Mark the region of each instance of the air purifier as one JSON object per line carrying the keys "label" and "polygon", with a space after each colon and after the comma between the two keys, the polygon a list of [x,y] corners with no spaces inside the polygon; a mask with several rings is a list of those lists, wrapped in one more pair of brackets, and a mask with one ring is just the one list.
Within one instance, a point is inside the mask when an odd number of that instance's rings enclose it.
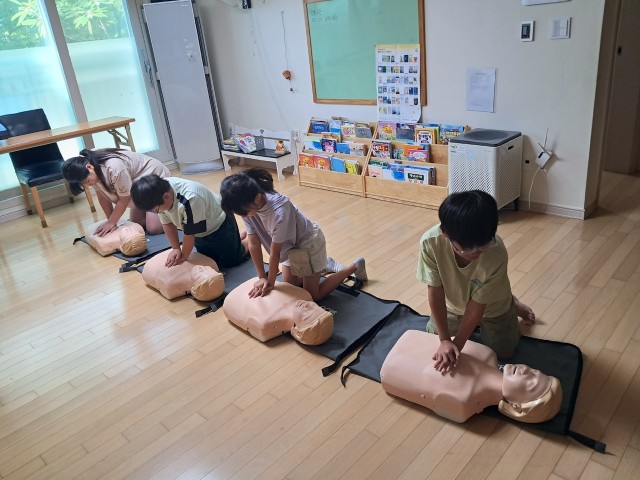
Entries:
{"label": "air purifier", "polygon": [[460,136],[451,138],[448,146],[449,162],[449,193],[473,190],[482,190],[493,196],[500,208],[512,202],[516,205],[521,191],[521,174],[523,137],[520,132],[513,131],[482,129],[474,129]]}

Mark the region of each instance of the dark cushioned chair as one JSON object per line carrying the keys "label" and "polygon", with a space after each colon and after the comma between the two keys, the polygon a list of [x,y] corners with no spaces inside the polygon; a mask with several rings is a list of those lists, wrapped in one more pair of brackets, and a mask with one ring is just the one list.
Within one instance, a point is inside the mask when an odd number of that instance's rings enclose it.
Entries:
{"label": "dark cushioned chair", "polygon": [[[47,227],[37,187],[46,184],[64,179],[61,169],[64,160],[57,144],[52,144],[34,147],[9,153],[17,177],[19,181],[27,213],[32,215],[32,209],[29,199],[27,186],[30,190],[43,227]],[[11,114],[0,115],[0,122],[7,130],[7,138],[51,129],[43,108]],[[96,211],[90,193],[86,188],[85,190],[92,212]],[[75,201],[66,181],[64,181],[70,201]]]}

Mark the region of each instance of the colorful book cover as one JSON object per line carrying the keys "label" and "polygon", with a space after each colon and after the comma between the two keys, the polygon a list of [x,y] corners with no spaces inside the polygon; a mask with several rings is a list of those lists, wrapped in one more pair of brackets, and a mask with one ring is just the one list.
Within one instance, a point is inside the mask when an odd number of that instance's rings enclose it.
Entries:
{"label": "colorful book cover", "polygon": [[356,137],[363,138],[372,138],[372,134],[371,129],[368,125],[356,125],[355,130]]}
{"label": "colorful book cover", "polygon": [[365,144],[354,142],[349,142],[350,154],[356,156],[365,156],[367,153],[367,145]]}
{"label": "colorful book cover", "polygon": [[399,181],[403,181],[405,180],[404,176],[404,172],[405,166],[402,164],[394,163],[389,165],[389,169],[391,172],[391,176],[393,180]]}
{"label": "colorful book cover", "polygon": [[383,167],[380,165],[370,163],[368,166],[368,176],[373,177],[379,178],[383,178]]}
{"label": "colorful book cover", "polygon": [[243,153],[251,153],[257,150],[255,137],[250,134],[240,134],[232,137],[234,141]]}
{"label": "colorful book cover", "polygon": [[343,137],[355,137],[356,133],[355,124],[353,123],[347,122],[349,123],[343,123],[341,127],[341,133]]}
{"label": "colorful book cover", "polygon": [[307,150],[321,150],[322,148],[321,142],[321,138],[317,136],[314,136],[308,135],[304,137],[303,141],[304,149]]}
{"label": "colorful book cover", "polygon": [[392,122],[378,122],[378,138],[384,140],[396,140],[396,123]]}
{"label": "colorful book cover", "polygon": [[398,123],[396,130],[396,139],[403,141],[409,141],[413,142],[415,138],[415,124],[411,123]]}
{"label": "colorful book cover", "polygon": [[322,120],[312,119],[310,123],[310,133],[317,133],[328,132],[329,130],[329,126],[327,121],[326,120]]}
{"label": "colorful book cover", "polygon": [[425,149],[425,146],[423,145],[408,144],[404,144],[402,149],[403,159],[408,159],[411,154],[416,151]]}
{"label": "colorful book cover", "polygon": [[337,153],[348,154],[350,154],[350,148],[348,143],[344,142],[338,142],[336,145],[336,149]]}
{"label": "colorful book cover", "polygon": [[449,143],[450,138],[458,136],[464,134],[464,126],[450,125],[440,125],[440,143],[445,145]]}
{"label": "colorful book cover", "polygon": [[306,153],[302,152],[303,153],[299,153],[299,166],[301,166],[313,168],[315,167],[314,163],[313,154]]}
{"label": "colorful book cover", "polygon": [[415,144],[421,144],[426,145],[431,144],[438,143],[437,131],[433,127],[425,126],[421,126],[415,128]]}
{"label": "colorful book cover", "polygon": [[345,159],[345,167],[348,174],[352,174],[356,175],[359,174],[360,167],[359,163],[355,160],[347,159]]}
{"label": "colorful book cover", "polygon": [[329,132],[334,133],[341,135],[341,128],[343,121],[340,119],[336,118],[332,118],[329,122]]}
{"label": "colorful book cover", "polygon": [[332,132],[322,132],[321,134],[321,138],[327,138],[336,140],[336,142],[338,142],[342,140],[340,134]]}
{"label": "colorful book cover", "polygon": [[337,143],[335,139],[329,138],[322,138],[321,141],[322,149],[324,152],[331,153],[336,153],[337,151]]}
{"label": "colorful book cover", "polygon": [[234,142],[233,138],[228,138],[223,141],[223,149],[236,152],[240,152],[240,149],[236,143]]}
{"label": "colorful book cover", "polygon": [[331,170],[331,164],[330,157],[328,156],[315,154],[314,156],[313,154],[313,160],[315,168],[326,170]]}
{"label": "colorful book cover", "polygon": [[338,157],[332,156],[331,159],[331,170],[337,172],[346,173],[345,160],[342,159]]}
{"label": "colorful book cover", "polygon": [[421,150],[415,150],[409,153],[407,157],[407,160],[411,161],[420,162],[428,162],[429,160],[429,150],[427,149],[423,149]]}
{"label": "colorful book cover", "polygon": [[391,141],[387,140],[373,140],[371,146],[372,156],[379,158],[391,158],[392,149],[393,149]]}
{"label": "colorful book cover", "polygon": [[405,167],[404,172],[404,180],[411,183],[415,183],[427,185],[429,184],[429,172],[425,170],[409,167]]}

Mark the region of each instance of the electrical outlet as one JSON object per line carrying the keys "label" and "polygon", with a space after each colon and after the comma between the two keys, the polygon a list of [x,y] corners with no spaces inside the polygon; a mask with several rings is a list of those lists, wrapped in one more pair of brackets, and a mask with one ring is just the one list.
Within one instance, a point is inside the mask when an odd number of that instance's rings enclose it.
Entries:
{"label": "electrical outlet", "polygon": [[552,154],[553,153],[547,150],[541,150],[535,160],[535,163],[540,167],[538,168],[544,169]]}

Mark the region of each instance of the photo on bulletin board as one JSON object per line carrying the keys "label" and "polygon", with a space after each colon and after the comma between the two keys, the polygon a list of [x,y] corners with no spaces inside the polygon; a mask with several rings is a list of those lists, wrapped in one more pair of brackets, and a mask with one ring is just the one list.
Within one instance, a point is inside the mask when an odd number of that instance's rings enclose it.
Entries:
{"label": "photo on bulletin board", "polygon": [[424,35],[424,0],[304,0],[304,7],[314,103],[375,105],[377,101],[376,54],[376,44],[420,44],[420,105],[426,105],[426,69]]}

